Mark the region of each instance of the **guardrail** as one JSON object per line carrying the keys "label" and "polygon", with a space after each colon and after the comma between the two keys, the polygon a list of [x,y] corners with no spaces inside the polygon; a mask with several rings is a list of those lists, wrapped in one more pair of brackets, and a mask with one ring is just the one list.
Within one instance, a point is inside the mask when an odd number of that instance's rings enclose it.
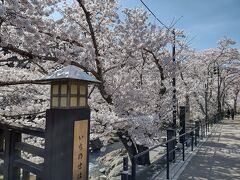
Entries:
{"label": "guardrail", "polygon": [[34,156],[38,156],[44,158],[45,156],[45,151],[44,149],[27,143],[22,141],[22,134],[30,135],[36,137],[45,138],[45,133],[44,129],[29,127],[21,127],[5,124],[1,122],[0,125],[0,158],[4,162],[1,170],[5,180],[30,180],[30,173],[35,174],[36,176],[36,180],[41,180],[43,177],[43,170],[44,164],[37,164],[22,158],[21,152],[26,152],[31,154]]}
{"label": "guardrail", "polygon": [[[129,172],[128,157],[124,157],[123,160],[123,170],[121,174],[121,180],[136,180],[138,171],[137,170],[137,160],[142,156],[160,147],[165,147],[166,149],[166,153],[162,154],[162,157],[157,161],[164,160],[165,160],[166,168],[166,179],[170,179],[170,163],[175,160],[175,153],[178,148],[179,151],[179,147],[175,147],[177,141],[180,139],[181,145],[180,151],[181,150],[182,161],[185,161],[185,151],[188,147],[187,144],[190,143],[191,149],[192,152],[194,150],[194,146],[197,146],[198,142],[198,138],[202,138],[201,139],[205,136],[207,136],[207,133],[210,132],[210,125],[212,128],[213,124],[213,123],[217,123],[216,118],[212,118],[212,119],[205,123],[201,123],[195,124],[195,127],[188,131],[180,135],[167,140],[166,142],[159,144],[133,156],[129,157],[131,161],[131,169]],[[170,147],[174,144],[174,148]]]}

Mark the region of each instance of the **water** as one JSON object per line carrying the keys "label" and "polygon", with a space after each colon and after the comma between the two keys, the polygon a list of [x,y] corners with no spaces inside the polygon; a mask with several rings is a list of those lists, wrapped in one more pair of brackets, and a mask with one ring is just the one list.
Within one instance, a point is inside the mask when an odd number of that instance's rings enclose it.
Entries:
{"label": "water", "polygon": [[106,146],[106,150],[104,152],[98,151],[94,151],[89,153],[89,175],[91,176],[98,177],[103,174],[99,172],[100,169],[104,167],[102,166],[97,162],[97,158],[100,157],[101,157],[112,151],[122,148],[123,146],[121,142],[115,142],[117,143],[110,144]]}
{"label": "water", "polygon": [[97,177],[101,175],[101,172],[100,174],[99,170],[101,167],[99,163],[97,162],[97,158],[101,156],[101,152],[99,151],[93,151],[95,152],[90,152],[89,155],[89,175],[93,177]]}

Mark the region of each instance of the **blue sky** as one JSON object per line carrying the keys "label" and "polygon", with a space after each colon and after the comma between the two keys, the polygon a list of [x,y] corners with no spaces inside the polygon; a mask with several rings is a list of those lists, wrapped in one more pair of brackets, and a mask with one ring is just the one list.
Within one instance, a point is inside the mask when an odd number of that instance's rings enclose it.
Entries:
{"label": "blue sky", "polygon": [[[177,19],[182,16],[181,20],[174,26],[177,28],[182,29],[186,32],[189,37],[189,39],[194,38],[191,42],[192,47],[198,50],[202,50],[208,48],[216,47],[219,39],[226,37],[234,39],[237,43],[234,47],[240,48],[240,0],[144,0],[145,4],[152,10],[159,19],[167,25],[169,25],[173,19],[173,18]],[[119,0],[121,8],[127,7],[132,8],[138,8],[140,7],[145,9],[140,0]],[[159,24],[152,16],[151,21]]]}

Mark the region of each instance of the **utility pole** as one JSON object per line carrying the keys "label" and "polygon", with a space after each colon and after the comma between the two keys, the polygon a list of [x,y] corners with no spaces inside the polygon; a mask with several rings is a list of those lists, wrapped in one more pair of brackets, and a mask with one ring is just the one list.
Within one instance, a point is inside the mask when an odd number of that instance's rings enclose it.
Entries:
{"label": "utility pole", "polygon": [[205,119],[205,123],[209,122],[208,121],[208,79],[207,82],[205,85],[205,114],[206,112]]}
{"label": "utility pole", "polygon": [[219,64],[217,68],[218,80],[218,91],[217,95],[218,103],[218,120],[222,119],[221,118],[221,108],[220,93],[220,77]]}
{"label": "utility pole", "polygon": [[172,49],[173,65],[173,76],[172,80],[173,94],[173,99],[172,97],[173,105],[173,126],[174,130],[176,127],[176,111],[177,113],[176,108],[176,73],[175,75],[176,70],[175,57],[175,48],[176,50],[175,43],[176,43],[175,40],[176,42],[175,37],[175,29],[173,29],[173,44]]}

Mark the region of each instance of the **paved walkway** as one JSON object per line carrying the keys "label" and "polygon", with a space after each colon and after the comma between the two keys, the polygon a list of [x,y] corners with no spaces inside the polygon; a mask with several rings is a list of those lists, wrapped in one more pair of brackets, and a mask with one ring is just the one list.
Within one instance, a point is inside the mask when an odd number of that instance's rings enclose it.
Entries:
{"label": "paved walkway", "polygon": [[240,116],[237,116],[234,121],[225,119],[215,131],[212,135],[200,148],[196,154],[191,160],[178,178],[178,180],[240,180]]}

